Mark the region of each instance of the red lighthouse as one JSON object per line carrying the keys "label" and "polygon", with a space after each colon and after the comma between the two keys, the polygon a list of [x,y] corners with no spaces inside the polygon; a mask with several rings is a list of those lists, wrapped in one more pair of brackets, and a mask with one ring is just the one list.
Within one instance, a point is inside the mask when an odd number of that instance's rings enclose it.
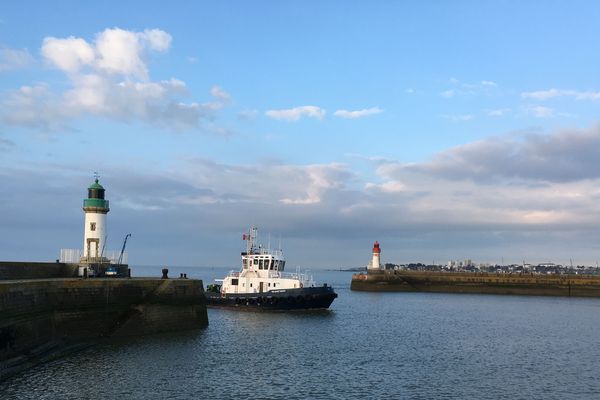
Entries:
{"label": "red lighthouse", "polygon": [[368,267],[369,270],[381,269],[380,260],[380,256],[381,250],[378,241],[376,241],[373,246],[372,253],[372,259]]}

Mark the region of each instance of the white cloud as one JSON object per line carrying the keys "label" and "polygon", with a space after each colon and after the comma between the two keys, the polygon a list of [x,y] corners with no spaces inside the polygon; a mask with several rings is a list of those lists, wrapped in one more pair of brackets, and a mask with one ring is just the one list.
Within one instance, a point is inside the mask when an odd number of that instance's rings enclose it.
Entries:
{"label": "white cloud", "polygon": [[560,97],[571,97],[577,100],[588,100],[595,101],[600,100],[600,92],[588,91],[564,90],[552,88],[552,89],[538,91],[528,92],[522,92],[521,97],[526,99],[543,100],[547,100]]}
{"label": "white cloud", "polygon": [[455,78],[450,78],[448,82],[452,88],[438,93],[445,98],[451,98],[461,96],[470,95],[470,96],[483,94],[488,95],[498,90],[498,84],[491,80],[484,80],[474,83],[463,82]]}
{"label": "white cloud", "polygon": [[335,111],[333,115],[341,118],[350,119],[354,119],[368,116],[380,113],[384,111],[377,107],[373,107],[373,108],[357,110],[353,111],[343,110],[339,110]]}
{"label": "white cloud", "polygon": [[48,63],[66,72],[73,73],[79,71],[83,66],[92,64],[95,59],[95,49],[83,39],[72,37],[62,39],[51,37],[44,38],[41,51],[42,55]]}
{"label": "white cloud", "polygon": [[171,35],[159,29],[147,29],[140,33],[139,34],[140,40],[147,42],[149,47],[154,50],[162,52],[167,51],[170,47],[172,39]]}
{"label": "white cloud", "polygon": [[414,94],[415,92],[416,91],[412,88],[407,88],[405,91],[405,93],[410,94]]}
{"label": "white cloud", "polygon": [[148,79],[148,74],[147,67],[142,58],[142,44],[138,33],[119,29],[108,29],[98,35],[96,41],[96,49],[98,54],[98,58],[95,62],[97,68],[105,72],[116,74],[121,74],[127,76],[133,76],[142,79]]}
{"label": "white cloud", "polygon": [[105,30],[96,35],[94,45],[81,38],[70,37],[65,39],[50,37],[44,39],[41,52],[48,63],[70,74],[77,73],[84,67],[89,67],[101,73],[115,74],[139,78],[144,80],[148,80],[148,71],[145,60],[145,50],[152,50],[163,52],[169,49],[172,38],[168,33],[158,29],[146,30],[142,32],[129,31],[117,28]]}
{"label": "white cloud", "polygon": [[524,107],[525,112],[528,114],[532,115],[537,118],[550,118],[556,116],[555,111],[551,108],[543,106],[537,105],[529,105]]}
{"label": "white cloud", "polygon": [[290,121],[297,121],[304,116],[312,118],[321,119],[325,116],[326,111],[319,107],[315,106],[299,106],[301,107],[290,108],[292,109],[270,110],[266,111],[265,114],[267,116],[274,119]]}
{"label": "white cloud", "polygon": [[498,85],[493,81],[487,80],[482,80],[480,83],[482,86],[495,87]]}
{"label": "white cloud", "polygon": [[[216,85],[211,90],[212,100],[204,103],[183,101],[189,94],[185,83],[175,78],[159,81],[151,81],[146,63],[148,51],[164,52],[169,49],[172,38],[168,33],[158,29],[145,30],[141,32],[129,31],[115,28],[105,30],[97,34],[93,45],[83,39],[74,37],[62,38],[47,37],[43,41],[41,53],[48,64],[64,72],[70,80],[70,87],[61,93],[53,93],[46,84],[22,87],[8,94],[1,103],[0,117],[5,123],[52,131],[67,129],[71,121],[90,115],[125,122],[140,120],[159,127],[177,131],[198,128],[204,122],[213,120],[216,112],[231,103],[231,95]],[[212,127],[212,131],[219,131],[219,127]]]}
{"label": "white cloud", "polygon": [[220,101],[223,105],[228,103],[231,101],[231,97],[229,93],[228,93],[220,87],[218,86],[213,86],[211,89],[211,95],[216,99]]}
{"label": "white cloud", "polygon": [[19,69],[25,68],[34,62],[33,58],[27,49],[12,49],[5,46],[0,46],[0,72]]}

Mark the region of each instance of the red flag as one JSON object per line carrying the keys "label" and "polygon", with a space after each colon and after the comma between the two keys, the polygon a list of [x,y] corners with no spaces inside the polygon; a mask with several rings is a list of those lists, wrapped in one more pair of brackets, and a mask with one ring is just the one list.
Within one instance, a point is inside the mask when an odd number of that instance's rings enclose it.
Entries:
{"label": "red flag", "polygon": [[247,238],[246,234],[243,234],[243,240],[247,240]]}

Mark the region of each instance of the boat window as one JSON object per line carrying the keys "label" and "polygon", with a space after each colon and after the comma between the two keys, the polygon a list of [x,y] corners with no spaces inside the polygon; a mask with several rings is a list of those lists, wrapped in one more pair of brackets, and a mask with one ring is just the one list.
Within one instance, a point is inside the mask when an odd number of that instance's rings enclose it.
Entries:
{"label": "boat window", "polygon": [[253,263],[254,265],[258,265],[258,259],[256,258],[254,258],[254,262]]}
{"label": "boat window", "polygon": [[263,260],[259,260],[259,270],[262,270],[263,268]]}
{"label": "boat window", "polygon": [[281,261],[280,264],[280,269],[282,272],[285,268],[285,261]]}
{"label": "boat window", "polygon": [[270,265],[269,269],[272,270],[274,269],[274,260],[270,260]]}
{"label": "boat window", "polygon": [[247,269],[247,259],[243,259],[243,269]]}
{"label": "boat window", "polygon": [[237,286],[239,281],[237,278],[233,278],[231,281],[231,284]]}
{"label": "boat window", "polygon": [[250,283],[250,287],[254,286],[252,285],[254,284]]}

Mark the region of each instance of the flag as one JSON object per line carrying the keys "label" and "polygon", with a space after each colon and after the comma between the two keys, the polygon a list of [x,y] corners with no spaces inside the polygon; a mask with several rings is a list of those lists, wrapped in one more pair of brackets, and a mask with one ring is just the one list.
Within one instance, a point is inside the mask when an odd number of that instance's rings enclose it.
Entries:
{"label": "flag", "polygon": [[247,240],[247,235],[245,234],[243,234],[243,240]]}

